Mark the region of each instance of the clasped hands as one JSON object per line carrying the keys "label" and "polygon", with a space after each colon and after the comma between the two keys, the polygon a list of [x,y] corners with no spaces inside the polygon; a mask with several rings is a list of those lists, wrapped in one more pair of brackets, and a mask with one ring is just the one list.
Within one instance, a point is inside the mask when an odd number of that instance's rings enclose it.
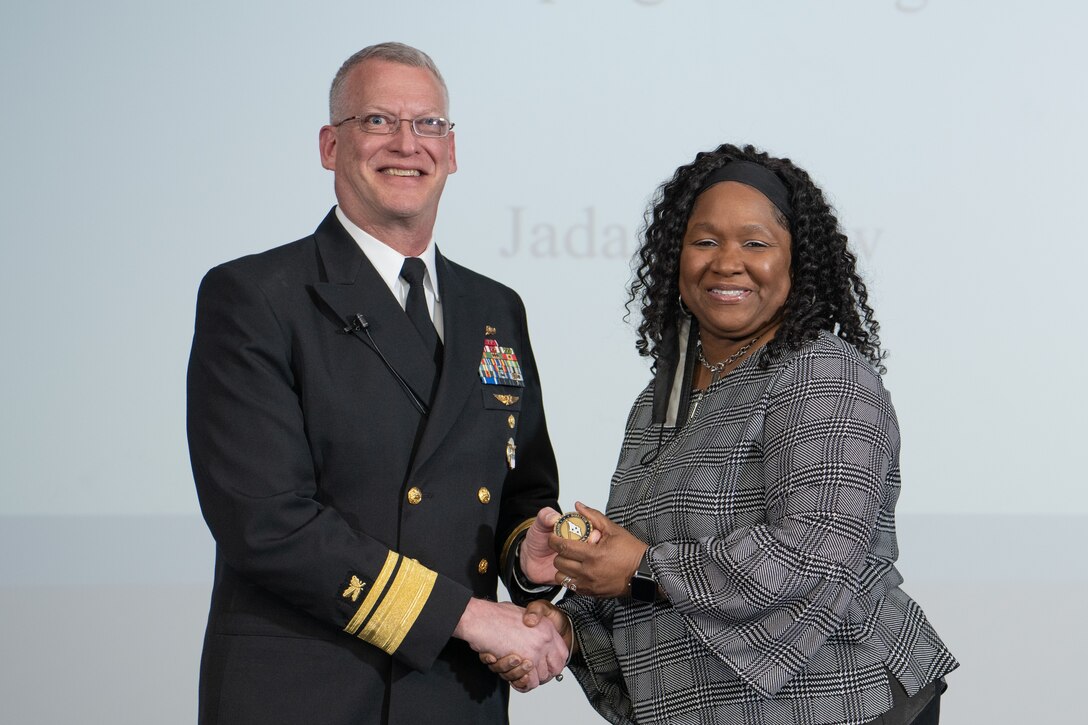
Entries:
{"label": "clasped hands", "polygon": [[552,625],[536,626],[538,622],[526,622],[526,610],[510,602],[498,603],[472,597],[454,632],[454,636],[466,641],[485,663],[499,661],[499,657],[491,653],[503,653],[503,667],[520,681],[520,689],[532,689],[550,680],[564,668],[568,658],[569,648],[564,638]]}
{"label": "clasped hands", "polygon": [[[575,509],[589,520],[593,528],[587,542],[565,540],[554,533],[554,525],[562,515],[553,509],[541,509],[521,544],[520,563],[525,575],[536,584],[559,584],[580,595],[603,597],[618,597],[628,593],[628,584],[648,546],[611,520],[601,512],[578,502]],[[540,661],[522,650],[505,650],[511,654],[500,656],[497,650],[475,648],[480,654],[481,661],[519,691],[528,691],[548,681],[562,670],[567,660],[567,651],[573,651],[576,645],[570,621],[563,611],[545,600],[535,600],[524,610],[522,622],[528,628],[553,632],[563,641],[564,655],[558,669],[553,669],[554,659],[548,659],[543,672]]]}

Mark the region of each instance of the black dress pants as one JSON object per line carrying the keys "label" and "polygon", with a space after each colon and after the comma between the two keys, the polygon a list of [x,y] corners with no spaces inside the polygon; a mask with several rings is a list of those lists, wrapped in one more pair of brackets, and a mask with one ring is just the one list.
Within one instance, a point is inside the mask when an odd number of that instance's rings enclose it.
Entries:
{"label": "black dress pants", "polygon": [[940,698],[947,686],[942,678],[924,687],[914,697],[908,697],[898,679],[889,673],[889,683],[892,691],[893,705],[891,710],[870,721],[867,725],[939,725]]}

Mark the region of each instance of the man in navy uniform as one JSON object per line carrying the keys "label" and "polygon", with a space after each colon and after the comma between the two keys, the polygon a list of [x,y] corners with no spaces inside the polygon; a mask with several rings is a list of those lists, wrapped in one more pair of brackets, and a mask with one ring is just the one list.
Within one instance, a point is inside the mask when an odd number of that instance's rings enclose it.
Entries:
{"label": "man in navy uniform", "polygon": [[428,55],[399,43],[364,48],[346,61],[331,84],[330,122],[319,133],[321,163],[333,172],[337,204],[310,237],[213,268],[201,282],[188,378],[188,430],[192,465],[202,510],[217,544],[215,579],[200,673],[200,723],[506,723],[508,691],[480,662],[475,652],[518,653],[536,681],[545,681],[563,669],[567,649],[552,627],[525,628],[520,606],[494,601],[500,572],[515,602],[555,593],[547,576],[519,570],[519,546],[545,546],[547,527],[533,519],[541,507],[557,507],[557,475],[521,299],[510,289],[454,263],[439,252],[431,235],[446,177],[457,169],[445,82]]}

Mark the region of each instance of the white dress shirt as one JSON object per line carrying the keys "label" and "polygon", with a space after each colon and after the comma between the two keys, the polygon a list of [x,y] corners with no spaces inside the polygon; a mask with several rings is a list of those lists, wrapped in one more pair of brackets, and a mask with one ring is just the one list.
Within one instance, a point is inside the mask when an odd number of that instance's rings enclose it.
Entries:
{"label": "white dress shirt", "polygon": [[[398,301],[401,307],[405,309],[409,288],[408,283],[399,276],[406,257],[366,232],[348,219],[337,205],[335,212],[338,219],[358,245]],[[427,308],[440,340],[444,341],[444,331],[441,301],[438,292],[435,245],[432,237],[423,253],[418,256],[425,264],[424,290]]]}

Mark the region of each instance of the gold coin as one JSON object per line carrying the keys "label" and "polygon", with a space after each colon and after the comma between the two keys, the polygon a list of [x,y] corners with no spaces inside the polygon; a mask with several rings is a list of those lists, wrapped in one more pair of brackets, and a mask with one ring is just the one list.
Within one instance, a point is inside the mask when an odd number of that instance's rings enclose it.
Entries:
{"label": "gold coin", "polygon": [[576,512],[570,512],[563,515],[557,522],[555,526],[555,531],[556,535],[567,540],[586,541],[592,530],[592,525],[584,516]]}

